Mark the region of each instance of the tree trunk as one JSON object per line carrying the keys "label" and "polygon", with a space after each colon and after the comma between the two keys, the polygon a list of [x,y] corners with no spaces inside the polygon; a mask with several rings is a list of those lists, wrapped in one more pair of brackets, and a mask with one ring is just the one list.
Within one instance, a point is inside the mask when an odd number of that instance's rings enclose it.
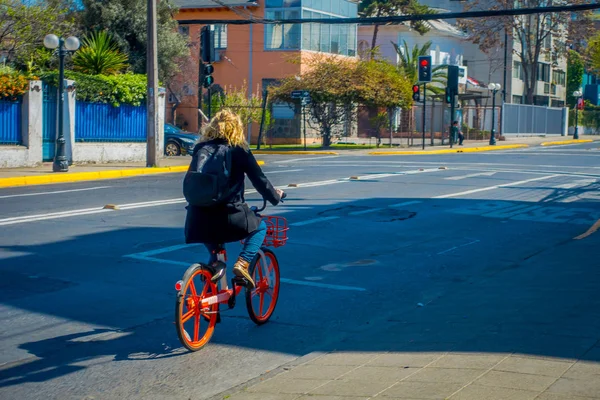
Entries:
{"label": "tree trunk", "polygon": [[[379,27],[379,25],[374,25],[374,30],[372,42],[371,46],[371,50],[373,50],[374,49],[376,45]],[[376,17],[381,17],[381,9],[378,9]]]}
{"label": "tree trunk", "polygon": [[331,145],[331,129],[330,127],[326,127],[322,135],[323,141],[322,140],[323,147],[330,147]]}

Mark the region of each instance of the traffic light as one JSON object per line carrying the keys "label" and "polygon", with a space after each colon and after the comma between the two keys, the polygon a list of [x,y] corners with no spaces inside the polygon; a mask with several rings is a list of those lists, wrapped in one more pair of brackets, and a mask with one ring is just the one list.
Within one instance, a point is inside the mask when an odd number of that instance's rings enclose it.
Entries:
{"label": "traffic light", "polygon": [[203,62],[209,63],[213,62],[215,57],[214,40],[214,32],[211,30],[211,26],[208,25],[201,28],[201,36],[200,40],[201,48],[201,57]]}
{"label": "traffic light", "polygon": [[419,56],[418,61],[418,78],[420,82],[431,82],[432,80],[431,68],[432,58],[431,56]]}
{"label": "traffic light", "polygon": [[420,86],[418,85],[413,85],[412,89],[413,91],[413,100],[415,101],[419,101],[420,99]]}
{"label": "traffic light", "polygon": [[214,71],[214,66],[210,64],[205,64],[203,68],[203,72],[204,76],[203,85],[204,88],[209,88],[214,82],[214,76],[213,78],[212,74]]}
{"label": "traffic light", "polygon": [[453,92],[450,87],[446,87],[445,90],[445,102],[449,104],[453,103],[452,102]]}

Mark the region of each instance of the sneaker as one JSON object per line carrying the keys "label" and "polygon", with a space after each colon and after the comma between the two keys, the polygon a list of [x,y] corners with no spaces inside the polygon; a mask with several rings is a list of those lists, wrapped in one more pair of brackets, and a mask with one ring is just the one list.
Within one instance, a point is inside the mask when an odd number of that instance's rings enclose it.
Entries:
{"label": "sneaker", "polygon": [[255,284],[248,270],[249,264],[248,262],[240,258],[239,257],[233,268],[233,272],[235,276],[245,278],[248,282],[248,287],[250,288],[254,288]]}

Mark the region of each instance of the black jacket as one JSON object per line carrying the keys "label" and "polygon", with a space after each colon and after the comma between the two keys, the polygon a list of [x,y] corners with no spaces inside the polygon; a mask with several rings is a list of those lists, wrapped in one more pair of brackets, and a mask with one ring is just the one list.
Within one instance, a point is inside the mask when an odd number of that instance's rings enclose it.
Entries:
{"label": "black jacket", "polygon": [[[186,206],[187,214],[185,224],[185,235],[186,243],[208,243],[221,244],[238,241],[246,238],[249,234],[257,229],[261,219],[253,213],[245,202],[244,193],[244,179],[246,174],[252,184],[263,197],[273,205],[278,205],[280,197],[261,169],[250,150],[246,150],[241,147],[233,147],[228,151],[231,151],[231,171],[230,186],[235,190],[226,204],[208,207]],[[194,155],[203,144],[200,143],[194,147]],[[214,143],[219,141],[206,142]]]}

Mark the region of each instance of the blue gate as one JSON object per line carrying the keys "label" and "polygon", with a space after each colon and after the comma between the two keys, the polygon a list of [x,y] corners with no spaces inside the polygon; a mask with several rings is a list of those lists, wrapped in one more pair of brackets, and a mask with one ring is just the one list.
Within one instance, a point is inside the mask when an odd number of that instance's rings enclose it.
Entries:
{"label": "blue gate", "polygon": [[21,101],[0,101],[0,145],[18,145],[22,143],[21,120]]}
{"label": "blue gate", "polygon": [[43,132],[42,136],[43,140],[43,161],[54,161],[57,132],[57,89],[44,83],[43,86]]}

